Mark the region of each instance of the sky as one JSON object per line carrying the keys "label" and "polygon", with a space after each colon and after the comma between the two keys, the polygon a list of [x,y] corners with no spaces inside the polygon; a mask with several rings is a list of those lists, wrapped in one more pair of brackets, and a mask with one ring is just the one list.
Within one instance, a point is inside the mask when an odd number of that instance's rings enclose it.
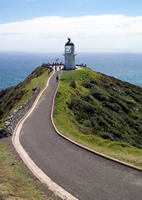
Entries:
{"label": "sky", "polygon": [[78,52],[119,52],[142,53],[142,47],[141,43],[142,39],[142,1],[140,0],[82,0],[9,0],[0,0],[0,51],[31,52],[40,52],[38,53],[54,52],[63,53],[64,49],[64,44],[69,36],[75,44],[76,50]]}

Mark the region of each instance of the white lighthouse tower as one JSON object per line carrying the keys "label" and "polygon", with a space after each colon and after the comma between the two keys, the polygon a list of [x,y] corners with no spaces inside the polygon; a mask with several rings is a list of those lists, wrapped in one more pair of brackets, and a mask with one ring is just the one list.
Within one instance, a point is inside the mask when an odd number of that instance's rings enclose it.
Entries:
{"label": "white lighthouse tower", "polygon": [[75,47],[73,43],[72,43],[70,38],[68,38],[68,41],[65,45],[65,55],[64,53],[65,58],[65,62],[64,69],[67,70],[74,70],[76,68],[75,65]]}

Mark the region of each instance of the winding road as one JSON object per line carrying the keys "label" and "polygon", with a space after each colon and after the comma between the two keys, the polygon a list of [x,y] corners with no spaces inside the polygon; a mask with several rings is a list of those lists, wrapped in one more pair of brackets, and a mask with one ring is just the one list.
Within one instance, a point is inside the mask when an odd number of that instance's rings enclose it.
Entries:
{"label": "winding road", "polygon": [[22,127],[20,137],[20,141],[22,145],[31,158],[41,170],[45,173],[55,182],[67,191],[73,195],[77,198],[81,200],[142,200],[142,173],[139,171],[101,157],[96,155],[77,146],[71,143],[64,139],[56,133],[51,121],[51,111],[53,99],[56,89],[58,84],[55,79],[56,73],[50,78],[49,86],[43,94],[34,110],[24,123]]}

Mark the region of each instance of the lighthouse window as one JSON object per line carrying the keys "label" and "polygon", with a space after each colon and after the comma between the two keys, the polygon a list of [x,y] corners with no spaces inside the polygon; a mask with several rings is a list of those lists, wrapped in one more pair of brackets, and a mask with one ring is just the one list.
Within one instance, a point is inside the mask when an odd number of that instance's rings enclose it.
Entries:
{"label": "lighthouse window", "polygon": [[71,46],[66,46],[65,49],[66,54],[67,53],[71,53]]}

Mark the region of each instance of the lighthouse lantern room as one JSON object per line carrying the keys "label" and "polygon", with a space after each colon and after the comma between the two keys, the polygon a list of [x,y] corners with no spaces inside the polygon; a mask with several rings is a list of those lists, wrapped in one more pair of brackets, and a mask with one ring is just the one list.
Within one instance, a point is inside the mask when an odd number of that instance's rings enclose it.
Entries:
{"label": "lighthouse lantern room", "polygon": [[72,43],[70,38],[68,38],[68,41],[65,45],[65,55],[64,53],[65,58],[65,62],[64,69],[67,70],[74,70],[76,68],[75,65],[75,47],[73,43]]}

